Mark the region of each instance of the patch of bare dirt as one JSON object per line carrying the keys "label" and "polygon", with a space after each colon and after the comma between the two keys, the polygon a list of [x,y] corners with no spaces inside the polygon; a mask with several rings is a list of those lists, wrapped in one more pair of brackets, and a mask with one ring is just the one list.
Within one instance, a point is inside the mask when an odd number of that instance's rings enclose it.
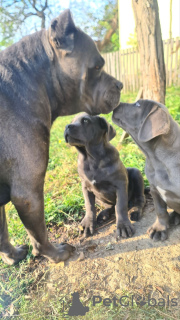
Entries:
{"label": "patch of bare dirt", "polygon": [[[42,263],[46,265],[45,287],[50,295],[56,294],[58,288],[61,292],[63,296],[68,296],[77,291],[83,295],[85,301],[90,300],[93,295],[99,295],[104,298],[122,295],[122,292],[132,292],[142,295],[151,294],[151,297],[160,298],[170,296],[170,298],[180,298],[180,225],[169,230],[169,239],[163,242],[155,242],[149,238],[146,232],[148,228],[155,220],[155,214],[152,199],[148,196],[142,219],[138,222],[134,223],[136,231],[133,237],[116,242],[116,229],[115,222],[110,222],[104,226],[98,228],[95,235],[81,242],[77,234],[77,224],[64,226],[63,228],[51,227],[50,239],[57,242],[67,241],[76,247],[76,251],[68,261],[57,264],[52,264],[43,259]],[[32,285],[32,289],[36,289],[36,284]]]}

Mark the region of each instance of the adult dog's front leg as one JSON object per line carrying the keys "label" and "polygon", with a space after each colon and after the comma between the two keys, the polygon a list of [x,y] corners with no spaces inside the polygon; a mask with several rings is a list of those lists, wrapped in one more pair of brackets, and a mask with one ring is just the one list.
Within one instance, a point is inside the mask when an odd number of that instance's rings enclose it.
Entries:
{"label": "adult dog's front leg", "polygon": [[68,259],[75,248],[67,243],[62,243],[55,246],[50,243],[48,239],[47,229],[46,227],[44,215],[44,206],[43,191],[37,190],[39,189],[33,190],[29,190],[27,194],[25,190],[19,190],[17,195],[17,189],[12,191],[12,201],[14,204],[22,221],[25,226],[28,233],[30,237],[31,242],[33,246],[33,250],[32,252],[35,256],[39,255],[43,255],[49,259],[53,262],[57,263],[64,260]]}
{"label": "adult dog's front leg", "polygon": [[85,201],[86,214],[82,221],[81,222],[81,226],[83,227],[84,231],[84,237],[87,237],[88,233],[89,230],[92,236],[93,235],[96,223],[96,218],[95,201],[95,196],[92,192],[88,191],[84,184],[82,184],[82,188]]}
{"label": "adult dog's front leg", "polygon": [[116,215],[117,235],[117,239],[121,238],[120,237],[124,238],[131,237],[134,233],[134,228],[131,223],[128,217],[128,195],[127,184],[123,183],[122,183],[120,187],[117,189],[116,196],[116,204],[115,209]]}
{"label": "adult dog's front leg", "polygon": [[167,239],[168,235],[168,233],[167,231],[169,227],[169,215],[167,211],[167,205],[161,197],[156,189],[152,186],[150,186],[151,190],[151,193],[153,198],[155,209],[157,216],[155,223],[147,230],[149,231],[147,231],[151,238],[152,239],[156,241],[161,240],[163,241]]}
{"label": "adult dog's front leg", "polygon": [[0,255],[3,261],[8,264],[11,265],[15,264],[14,265],[18,263],[25,258],[28,252],[28,246],[24,245],[19,246],[15,247],[9,242],[8,230],[7,225],[5,210],[4,206],[1,206],[0,209]]}

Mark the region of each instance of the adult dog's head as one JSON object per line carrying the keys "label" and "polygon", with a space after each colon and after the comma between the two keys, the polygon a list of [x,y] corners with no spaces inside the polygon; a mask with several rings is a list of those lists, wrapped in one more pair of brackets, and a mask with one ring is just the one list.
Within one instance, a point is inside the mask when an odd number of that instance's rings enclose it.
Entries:
{"label": "adult dog's head", "polygon": [[51,23],[51,25],[48,31],[48,43],[45,43],[45,48],[54,66],[54,82],[57,88],[60,87],[61,102],[63,102],[63,111],[58,115],[73,114],[82,111],[84,111],[92,115],[103,113],[108,113],[114,109],[118,105],[120,97],[120,92],[123,87],[122,83],[106,73],[103,69],[105,62],[103,58],[100,54],[93,40],[81,30],[75,26],[69,10],[65,10],[56,18]]}
{"label": "adult dog's head", "polygon": [[115,137],[116,133],[115,129],[103,118],[98,116],[91,116],[86,113],[77,116],[73,119],[72,123],[66,126],[64,134],[66,142],[73,146],[80,147],[92,146],[100,144],[102,142],[108,143],[109,141]]}

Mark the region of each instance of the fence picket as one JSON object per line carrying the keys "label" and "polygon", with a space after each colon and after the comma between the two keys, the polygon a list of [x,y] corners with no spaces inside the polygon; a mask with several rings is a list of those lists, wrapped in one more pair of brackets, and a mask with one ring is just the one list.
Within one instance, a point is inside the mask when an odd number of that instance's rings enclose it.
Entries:
{"label": "fence picket", "polygon": [[122,72],[121,67],[122,69],[121,62],[121,51],[118,51],[118,56],[119,66],[119,70],[118,68],[119,72],[119,79],[122,83]]}
{"label": "fence picket", "polygon": [[[104,58],[106,63],[104,69],[105,71],[113,76],[119,80],[123,82],[124,88],[123,90],[125,93],[131,90],[132,92],[139,90],[140,86],[142,86],[142,81],[140,67],[140,55],[137,48],[129,48],[131,49],[122,50],[115,52],[108,53],[102,54]],[[163,41],[166,72],[166,86],[175,85],[180,86],[180,36],[175,39],[170,39]]]}
{"label": "fence picket", "polygon": [[132,91],[132,67],[131,54],[130,49],[127,49],[128,64],[129,68],[129,75],[131,76],[127,77],[128,79],[129,92],[130,91]]}
{"label": "fence picket", "polygon": [[174,51],[175,55],[175,75],[174,73],[175,81],[177,79],[178,75],[178,50],[179,40],[180,39],[176,38],[175,49],[175,53]]}
{"label": "fence picket", "polygon": [[136,79],[137,83],[137,91],[140,86],[139,73],[139,53],[137,49],[136,54],[136,77],[137,81]]}
{"label": "fence picket", "polygon": [[125,62],[124,64],[125,60],[124,56],[125,57],[124,51],[121,55],[122,70],[122,80],[124,87],[124,92],[126,92],[126,83],[124,75],[125,73]]}
{"label": "fence picket", "polygon": [[128,49],[127,49],[125,54],[126,62],[126,66],[127,74],[125,71],[125,75],[127,86],[127,92],[130,91],[129,88],[129,76],[128,78],[129,72],[129,61],[128,57],[129,59]]}
{"label": "fence picket", "polygon": [[170,73],[169,82],[170,84],[173,83],[172,71],[173,59],[173,39],[170,39],[170,54],[169,52],[170,60]]}
{"label": "fence picket", "polygon": [[107,72],[107,64],[106,55],[108,54],[104,53],[103,55],[104,61],[105,59],[104,71]]}
{"label": "fence picket", "polygon": [[131,49],[132,63],[132,70],[133,84],[133,93],[136,89],[135,78],[135,59],[134,48]]}

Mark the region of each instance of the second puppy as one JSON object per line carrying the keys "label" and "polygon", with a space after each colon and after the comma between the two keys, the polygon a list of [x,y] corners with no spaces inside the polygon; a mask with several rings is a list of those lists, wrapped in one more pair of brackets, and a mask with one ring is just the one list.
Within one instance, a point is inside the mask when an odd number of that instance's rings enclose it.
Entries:
{"label": "second puppy", "polygon": [[75,117],[71,124],[67,125],[64,134],[66,142],[76,147],[79,152],[78,163],[78,171],[82,181],[82,188],[85,201],[86,214],[81,224],[84,229],[84,237],[87,237],[88,229],[93,235],[96,223],[96,218],[95,201],[103,203],[105,210],[101,211],[97,218],[98,221],[106,220],[115,211],[116,216],[117,234],[117,238],[121,237],[126,238],[133,235],[134,229],[128,217],[128,202],[131,210],[131,220],[137,221],[141,217],[143,208],[145,203],[143,178],[139,170],[134,168],[125,168],[119,157],[119,152],[109,142],[116,134],[114,129],[104,118],[97,116],[91,116],[87,114],[82,114]]}

